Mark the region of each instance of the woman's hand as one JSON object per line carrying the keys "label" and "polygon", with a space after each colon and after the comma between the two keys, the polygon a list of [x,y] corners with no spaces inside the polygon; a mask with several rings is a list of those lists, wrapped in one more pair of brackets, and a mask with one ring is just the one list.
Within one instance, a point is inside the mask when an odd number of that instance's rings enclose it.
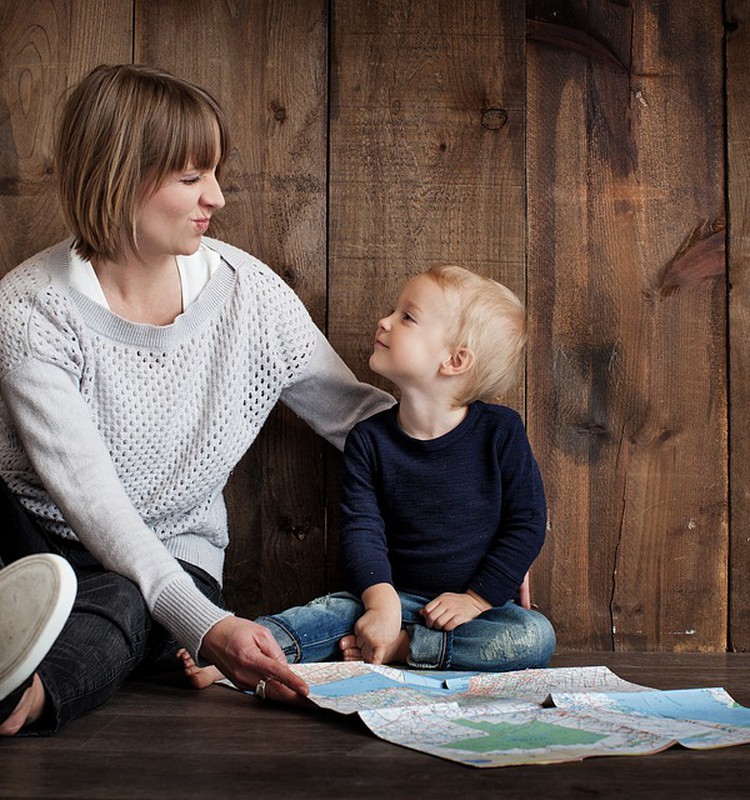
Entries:
{"label": "woman's hand", "polygon": [[420,611],[427,627],[438,630],[451,631],[460,625],[470,621],[493,606],[474,592],[470,590],[465,593],[444,593],[435,598]]}
{"label": "woman's hand", "polygon": [[260,679],[267,680],[266,697],[292,703],[298,702],[310,692],[307,684],[288,668],[284,654],[268,629],[247,619],[229,616],[212,626],[204,637],[200,653],[202,657],[213,664],[239,688],[254,690]]}

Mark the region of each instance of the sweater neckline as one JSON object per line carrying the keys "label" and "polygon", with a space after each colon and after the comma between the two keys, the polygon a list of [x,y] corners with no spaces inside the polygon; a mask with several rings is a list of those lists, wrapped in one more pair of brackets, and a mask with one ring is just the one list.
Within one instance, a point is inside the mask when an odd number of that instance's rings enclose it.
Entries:
{"label": "sweater neckline", "polygon": [[128,345],[156,349],[165,349],[193,336],[211,322],[226,304],[233,292],[236,282],[236,271],[221,253],[221,264],[198,297],[172,323],[162,326],[132,322],[119,316],[69,285],[67,279],[70,247],[73,241],[67,240],[59,258],[54,260],[55,279],[63,285],[89,328],[107,338]]}
{"label": "sweater neckline", "polygon": [[387,411],[390,417],[391,425],[397,436],[411,448],[424,451],[439,450],[449,446],[464,436],[475,424],[479,416],[481,403],[475,402],[469,405],[465,418],[455,427],[446,433],[436,438],[427,440],[414,438],[404,431],[398,421],[398,413],[399,403]]}

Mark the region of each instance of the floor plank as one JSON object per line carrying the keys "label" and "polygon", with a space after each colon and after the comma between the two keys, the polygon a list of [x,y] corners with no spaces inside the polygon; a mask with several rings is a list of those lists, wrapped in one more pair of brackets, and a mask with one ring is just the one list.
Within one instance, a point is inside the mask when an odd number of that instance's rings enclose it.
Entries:
{"label": "floor plank", "polygon": [[[109,705],[76,722],[52,739],[20,739],[0,741],[0,798],[150,798],[322,798],[442,798],[502,796],[506,800],[517,798],[681,798],[747,798],[750,775],[750,745],[705,752],[674,748],[653,756],[634,758],[597,758],[561,765],[475,770],[386,743],[373,736],[357,719],[316,711],[306,711],[270,704],[217,686],[199,693],[168,682],[135,681],[127,685]],[[739,702],[750,707],[750,654],[709,654],[578,653],[557,655],[554,666],[607,664],[622,678],[663,689],[721,685]]]}

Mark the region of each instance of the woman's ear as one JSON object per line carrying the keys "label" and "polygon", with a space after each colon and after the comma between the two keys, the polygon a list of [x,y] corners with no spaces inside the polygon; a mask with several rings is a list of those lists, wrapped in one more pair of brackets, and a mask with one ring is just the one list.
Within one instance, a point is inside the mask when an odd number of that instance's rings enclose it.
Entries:
{"label": "woman's ear", "polygon": [[440,374],[446,376],[463,374],[469,370],[473,364],[474,358],[474,354],[467,347],[462,347],[450,355],[450,357],[441,363]]}

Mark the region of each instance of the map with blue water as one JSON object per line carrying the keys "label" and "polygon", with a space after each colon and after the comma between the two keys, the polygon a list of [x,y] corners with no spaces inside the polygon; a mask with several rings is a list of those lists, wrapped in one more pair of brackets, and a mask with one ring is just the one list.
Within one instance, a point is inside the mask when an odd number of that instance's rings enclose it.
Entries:
{"label": "map with blue water", "polygon": [[344,714],[357,714],[375,735],[389,742],[477,768],[570,761],[595,756],[650,755],[676,744],[699,750],[750,743],[750,710],[739,705],[721,688],[658,691],[622,680],[606,667],[558,668],[491,674],[421,672],[352,662],[297,665],[291,667],[310,685],[310,699],[318,706]]}

